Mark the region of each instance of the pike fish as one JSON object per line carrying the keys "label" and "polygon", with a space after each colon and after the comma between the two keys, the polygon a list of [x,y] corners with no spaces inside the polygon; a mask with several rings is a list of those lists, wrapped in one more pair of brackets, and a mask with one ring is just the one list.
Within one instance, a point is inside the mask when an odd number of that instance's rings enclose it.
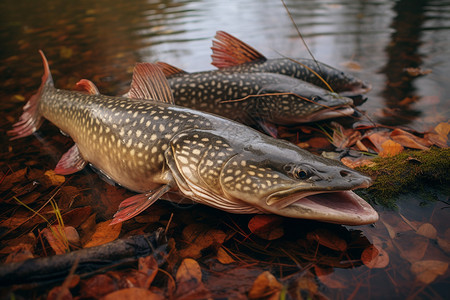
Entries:
{"label": "pike fish", "polygon": [[[326,89],[331,89],[342,96],[356,96],[370,91],[371,85],[349,74],[323,63],[310,59],[303,58],[295,59],[284,58],[268,59],[262,54],[252,47],[233,36],[223,31],[217,31],[212,48],[213,52],[212,56],[212,64],[220,69],[230,72],[268,72],[281,74],[300,79]],[[327,83],[326,85],[316,74],[320,75]]]}
{"label": "pike fish", "polygon": [[129,97],[116,97],[101,95],[93,83],[87,80],[80,80],[79,85],[86,93],[57,89],[54,86],[47,61],[41,51],[45,70],[39,90],[28,101],[19,120],[9,132],[13,139],[29,136],[39,128],[45,118],[71,137],[75,143],[56,165],[55,172],[62,175],[75,173],[89,163],[118,184],[138,193],[122,202],[111,223],[117,223],[134,217],[169,192],[179,194],[177,201],[202,203],[228,212],[241,214],[260,213],[270,213],[288,217],[311,219],[334,223],[354,225],[373,223],[378,219],[378,214],[371,206],[350,190],[370,186],[370,178],[344,166],[339,162],[316,156],[286,141],[274,139],[239,123],[212,114],[174,105],[171,91],[162,71],[155,64],[136,64]]}
{"label": "pike fish", "polygon": [[312,84],[280,74],[270,73],[253,73],[227,72],[220,70],[190,73],[163,62],[157,62],[167,77],[177,105],[184,106],[216,114],[250,125],[257,125],[266,122],[281,125],[292,125],[351,115],[354,113],[352,99],[329,92]]}

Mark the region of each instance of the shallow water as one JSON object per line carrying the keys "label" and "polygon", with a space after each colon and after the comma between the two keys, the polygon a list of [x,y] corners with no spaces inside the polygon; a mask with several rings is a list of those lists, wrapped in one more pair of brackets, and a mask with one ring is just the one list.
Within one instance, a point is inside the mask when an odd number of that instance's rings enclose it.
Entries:
{"label": "shallow water", "polygon": [[[154,1],[150,0],[114,1],[65,1],[49,0],[23,1],[1,0],[0,5],[0,151],[7,151],[9,145],[5,133],[18,116],[24,101],[39,86],[42,67],[37,50],[42,48],[48,57],[56,86],[69,89],[82,77],[95,82],[103,94],[117,94],[127,91],[134,62],[164,61],[189,71],[198,71],[210,69],[211,40],[217,30],[224,30],[236,36],[269,57],[287,56],[292,57],[309,57],[281,3],[275,0],[229,1],[210,0],[200,1]],[[352,1],[339,0],[297,1],[286,1],[294,19],[316,59],[349,72],[373,84],[373,89],[367,94],[368,100],[360,107],[371,120],[386,125],[405,126],[421,131],[428,130],[438,123],[450,119],[450,0]],[[398,260],[394,258],[389,269],[370,273],[358,268],[336,268],[335,274],[349,281],[364,278],[362,285],[346,290],[322,285],[324,294],[332,298],[363,297],[370,295],[380,298],[387,295],[398,297],[446,298],[445,284],[449,284],[448,273],[430,288],[421,286],[413,276],[401,274],[400,269],[409,267],[410,262],[396,253]],[[439,207],[419,209],[420,198],[413,203],[419,213],[412,213],[416,221],[425,222],[434,215],[430,211],[442,213],[438,220],[444,219],[448,211]],[[428,75],[412,77],[405,74],[405,68],[418,68],[431,71]],[[441,233],[448,231],[448,225],[439,221],[436,225]],[[365,226],[362,231],[372,238],[378,234],[371,234],[373,227]],[[410,282],[417,289],[410,293],[405,292]],[[367,123],[369,119],[363,118],[360,122]]]}

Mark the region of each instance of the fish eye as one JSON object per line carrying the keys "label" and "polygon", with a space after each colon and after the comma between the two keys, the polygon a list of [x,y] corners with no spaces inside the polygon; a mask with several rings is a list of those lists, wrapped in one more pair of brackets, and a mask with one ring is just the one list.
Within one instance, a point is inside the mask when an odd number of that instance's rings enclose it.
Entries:
{"label": "fish eye", "polygon": [[284,167],[284,168],[287,173],[292,177],[296,179],[304,180],[310,177],[310,172],[306,169],[300,167],[300,166],[293,164],[289,164]]}
{"label": "fish eye", "polygon": [[316,95],[315,95],[311,97],[311,100],[314,101],[320,100],[320,97]]}

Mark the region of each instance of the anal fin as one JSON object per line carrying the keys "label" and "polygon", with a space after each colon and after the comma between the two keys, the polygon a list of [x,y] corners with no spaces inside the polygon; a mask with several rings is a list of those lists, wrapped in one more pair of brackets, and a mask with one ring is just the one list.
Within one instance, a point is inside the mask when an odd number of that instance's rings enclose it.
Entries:
{"label": "anal fin", "polygon": [[54,170],[56,174],[67,175],[75,173],[83,169],[87,163],[83,158],[80,153],[77,145],[76,144],[70,148],[66,153],[64,153],[60,160],[57,164]]}
{"label": "anal fin", "polygon": [[158,188],[148,193],[143,194],[139,194],[126,199],[120,203],[118,211],[116,212],[110,225],[113,225],[125,221],[134,217],[142,212],[150,206],[163,195],[171,189],[171,185],[167,184],[166,185],[162,185]]}

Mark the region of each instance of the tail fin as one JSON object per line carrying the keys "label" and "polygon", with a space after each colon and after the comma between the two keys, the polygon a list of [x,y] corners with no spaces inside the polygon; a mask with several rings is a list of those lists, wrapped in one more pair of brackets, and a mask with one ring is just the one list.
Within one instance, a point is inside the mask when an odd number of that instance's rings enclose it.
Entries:
{"label": "tail fin", "polygon": [[36,131],[41,125],[43,121],[43,118],[40,113],[38,108],[40,99],[44,89],[44,85],[49,85],[53,86],[53,82],[49,67],[48,62],[43,52],[40,49],[39,52],[42,58],[44,67],[44,73],[42,77],[42,81],[40,86],[38,90],[29,100],[23,109],[24,111],[20,118],[18,122],[13,125],[13,129],[7,132],[8,135],[12,136],[11,140],[17,139],[23,137],[30,135]]}

